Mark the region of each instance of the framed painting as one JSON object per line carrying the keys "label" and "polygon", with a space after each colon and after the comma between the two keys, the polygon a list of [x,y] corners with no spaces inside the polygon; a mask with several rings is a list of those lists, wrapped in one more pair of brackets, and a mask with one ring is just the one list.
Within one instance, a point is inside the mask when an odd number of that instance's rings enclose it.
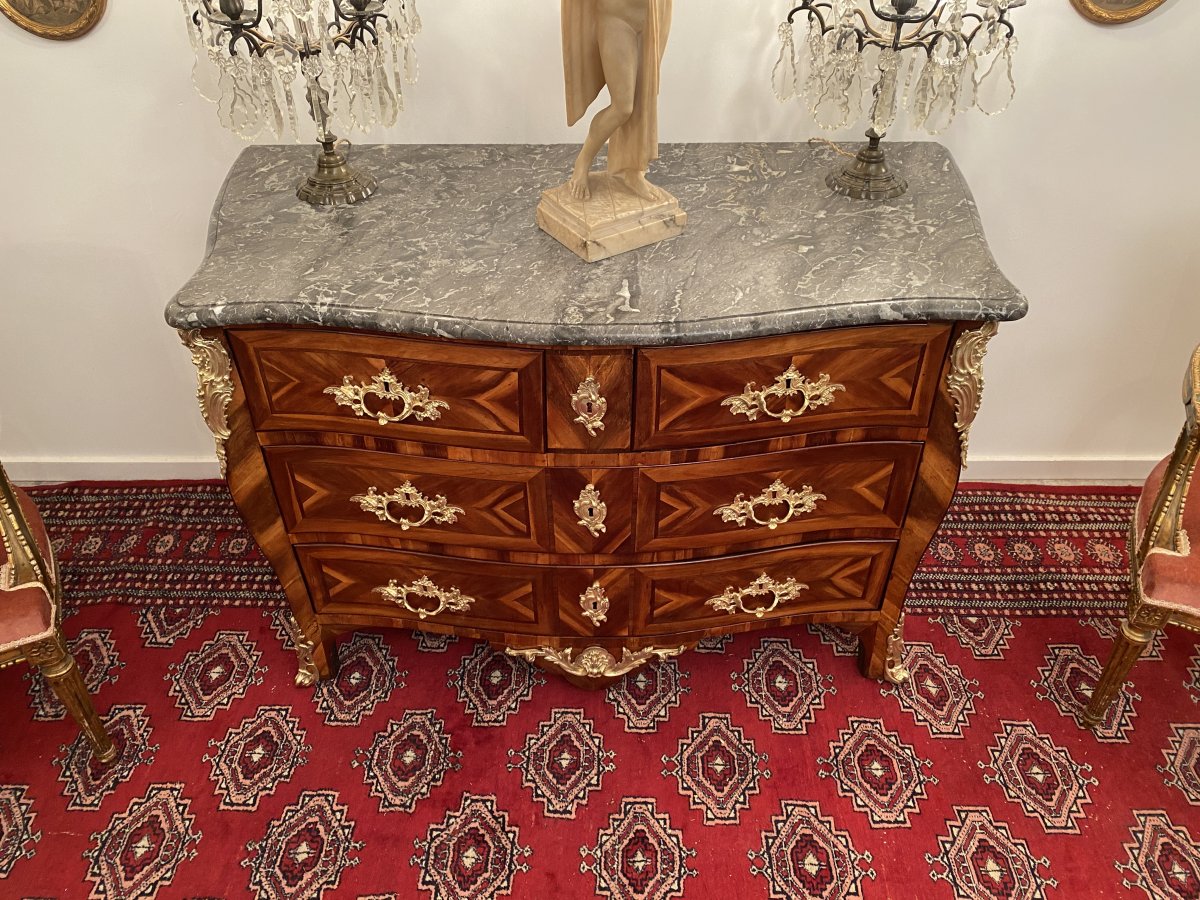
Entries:
{"label": "framed painting", "polygon": [[1104,24],[1118,24],[1134,20],[1151,12],[1163,4],[1166,0],[1070,0],[1083,15],[1092,20]]}
{"label": "framed painting", "polygon": [[0,12],[21,27],[41,37],[58,40],[65,40],[78,37],[90,30],[100,19],[105,9],[107,0],[0,0]]}

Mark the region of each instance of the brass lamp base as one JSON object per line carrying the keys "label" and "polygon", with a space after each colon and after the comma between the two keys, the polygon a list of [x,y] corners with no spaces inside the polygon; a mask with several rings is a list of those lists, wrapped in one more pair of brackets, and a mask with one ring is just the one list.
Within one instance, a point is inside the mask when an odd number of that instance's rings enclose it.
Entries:
{"label": "brass lamp base", "polygon": [[884,151],[880,145],[881,137],[872,130],[867,133],[870,142],[857,155],[854,161],[841,172],[827,176],[826,184],[837,194],[860,200],[883,200],[896,198],[904,194],[908,188],[907,180],[889,168]]}
{"label": "brass lamp base", "polygon": [[301,183],[297,190],[298,198],[315,206],[348,205],[367,199],[377,190],[378,182],[372,176],[358,172],[349,165],[346,156],[335,148],[336,138],[332,135],[319,140],[323,149],[318,158],[316,171]]}

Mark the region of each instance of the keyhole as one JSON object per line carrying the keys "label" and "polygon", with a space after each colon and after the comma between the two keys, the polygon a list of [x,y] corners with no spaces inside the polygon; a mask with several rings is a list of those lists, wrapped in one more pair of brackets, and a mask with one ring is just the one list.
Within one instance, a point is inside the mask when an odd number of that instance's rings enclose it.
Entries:
{"label": "keyhole", "polygon": [[587,518],[594,518],[596,514],[596,511],[594,507],[589,506],[587,512]]}
{"label": "keyhole", "polygon": [[785,382],[786,389],[790,390],[792,386],[793,379],[790,377],[788,377]]}
{"label": "keyhole", "polygon": [[599,601],[593,599],[589,601],[589,609],[593,612],[597,612],[599,608]]}
{"label": "keyhole", "polygon": [[590,400],[586,404],[586,411],[589,415],[593,414],[593,404]]}

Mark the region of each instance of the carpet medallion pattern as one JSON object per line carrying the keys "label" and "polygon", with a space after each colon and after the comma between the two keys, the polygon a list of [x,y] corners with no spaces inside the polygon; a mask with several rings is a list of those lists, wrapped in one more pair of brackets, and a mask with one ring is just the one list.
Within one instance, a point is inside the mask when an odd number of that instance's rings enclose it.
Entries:
{"label": "carpet medallion pattern", "polygon": [[[1200,711],[1185,687],[1200,676],[1200,643],[1189,632],[1169,631],[1156,658],[1142,662],[1109,719],[1093,734],[1075,723],[1108,640],[1082,620],[1063,617],[1024,618],[1003,647],[977,658],[945,621],[910,615],[909,683],[897,689],[861,678],[854,659],[803,629],[735,636],[717,653],[691,653],[630,675],[606,692],[582,692],[517,662],[491,665],[489,648],[466,640],[433,648],[403,632],[365,633],[344,642],[350,652],[369,647],[358,676],[313,691],[292,685],[296,654],[284,643],[277,609],[213,608],[199,627],[168,642],[146,632],[137,607],[99,603],[69,616],[68,633],[105,631],[110,664],[96,701],[120,751],[115,765],[100,768],[68,719],[39,718],[31,700],[45,689],[17,668],[0,673],[0,897],[50,897],[491,898],[495,897],[738,898],[1200,898]],[[220,682],[220,702],[178,702],[208,696]],[[385,661],[394,678],[376,676]]]}
{"label": "carpet medallion pattern", "polygon": [[[991,543],[995,568],[978,574],[962,606],[932,592],[908,621],[910,681],[898,688],[866,680],[856,670],[855,637],[828,626],[773,630],[722,639],[631,674],[604,692],[583,692],[480,643],[398,631],[362,633],[342,640],[339,678],[311,690],[294,687],[295,653],[283,625],[277,590],[248,546],[219,575],[222,547],[236,548],[237,522],[220,519],[221,493],[204,485],[173,489],[178,509],[155,524],[108,493],[109,526],[87,501],[84,518],[109,537],[83,552],[68,509],[41,495],[84,601],[70,610],[64,626],[119,753],[113,766],[101,767],[37,675],[17,666],[0,674],[0,896],[18,898],[350,898],[354,900],[479,900],[546,897],[615,900],[1074,898],[1200,898],[1200,636],[1174,629],[1159,638],[1095,733],[1077,725],[1111,641],[1111,601],[1121,593],[1116,559],[1088,542],[1119,542],[1116,523],[1129,495],[1051,493],[1051,502],[1075,504],[1059,534],[1030,518],[1031,490],[1006,505],[991,488],[982,509],[1010,507],[990,531],[961,516],[948,532],[958,570],[981,569]],[[1005,579],[986,581],[1025,552],[1017,542],[1032,542],[1044,568],[1037,606],[1057,615],[1002,617]],[[1014,612],[1030,598],[1035,572],[1022,567]],[[120,603],[110,590],[140,576],[143,586]],[[165,505],[159,487],[125,489]],[[1084,598],[1060,603],[1060,586]],[[166,562],[148,563],[151,543]]]}

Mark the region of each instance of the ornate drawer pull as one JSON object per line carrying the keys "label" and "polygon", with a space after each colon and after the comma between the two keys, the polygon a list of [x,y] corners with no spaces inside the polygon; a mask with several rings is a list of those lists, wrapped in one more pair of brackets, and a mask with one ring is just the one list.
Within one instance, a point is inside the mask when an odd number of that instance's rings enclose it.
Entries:
{"label": "ornate drawer pull", "polygon": [[[816,382],[811,381],[793,366],[777,377],[773,385],[758,390],[753,382],[746,384],[743,394],[727,397],[720,405],[730,407],[732,415],[744,415],[751,421],[755,421],[760,413],[786,423],[801,416],[813,408],[833,404],[835,391],[845,391],[844,385],[832,383],[828,374],[822,374]],[[787,406],[778,414],[768,408],[767,403],[770,398],[777,397],[790,398],[796,396],[802,397],[802,402],[798,410]]]}
{"label": "ornate drawer pull", "polygon": [[[747,587],[739,590],[731,586],[722,594],[706,601],[706,605],[711,606],[714,610],[732,615],[742,614],[751,615],[761,618],[767,613],[772,612],[781,604],[798,598],[801,591],[808,590],[809,585],[798,583],[792,577],[780,584],[764,573]],[[747,597],[773,595],[773,600],[770,605],[751,609],[747,608],[744,602]]]}
{"label": "ornate drawer pull", "polygon": [[580,596],[580,605],[584,616],[593,622],[597,629],[607,618],[606,614],[610,607],[610,602],[600,582],[596,581]]}
{"label": "ornate drawer pull", "polygon": [[[441,409],[449,409],[449,404],[442,400],[432,399],[428,388],[420,384],[415,390],[410,390],[391,373],[387,366],[367,384],[355,384],[350,376],[345,376],[342,385],[325,388],[324,393],[333,395],[337,405],[350,407],[357,416],[373,418],[381,425],[400,422],[412,417],[418,420],[435,420],[441,417]],[[400,401],[403,407],[398,415],[393,416],[381,411],[376,412],[366,405],[366,398],[372,395],[384,401]]]}
{"label": "ornate drawer pull", "polygon": [[601,395],[598,383],[592,375],[588,375],[572,395],[571,400],[572,409],[578,414],[574,422],[583,425],[591,437],[596,437],[598,431],[604,430],[604,419],[608,406],[607,400]]}
{"label": "ornate drawer pull", "polygon": [[[463,509],[449,504],[444,496],[438,495],[431,499],[425,497],[407,480],[403,485],[390,493],[380,494],[375,486],[370,487],[366,494],[352,496],[351,501],[359,504],[364,511],[375,514],[380,521],[388,521],[406,531],[413,528],[418,528],[431,522],[441,525],[455,524],[459,514],[465,514]],[[421,517],[417,519],[396,518],[389,509],[393,505],[421,510]]]}
{"label": "ornate drawer pull", "polygon": [[686,645],[675,648],[644,648],[635,652],[623,647],[622,658],[619,662],[611,653],[599,646],[590,646],[575,657],[573,648],[537,648],[520,650],[509,647],[506,652],[510,655],[522,657],[531,663],[541,658],[557,666],[565,673],[579,677],[596,678],[608,678],[621,676],[653,660],[661,660],[680,655],[685,651]]}
{"label": "ornate drawer pull", "polygon": [[574,512],[579,518],[578,524],[588,530],[594,538],[606,531],[605,520],[607,512],[607,506],[601,499],[599,494],[594,485],[589,483],[581,492],[574,504]]}
{"label": "ornate drawer pull", "polygon": [[[792,490],[778,479],[762,493],[747,500],[744,494],[739,493],[730,504],[714,509],[714,515],[720,515],[723,522],[734,522],[741,528],[751,522],[775,530],[780,525],[791,521],[794,517],[811,513],[815,510],[818,502],[827,499],[826,495],[815,492],[810,485],[804,485],[801,491]],[[756,507],[787,504],[788,509],[786,515],[779,517],[773,516],[764,521],[756,513]]]}
{"label": "ornate drawer pull", "polygon": [[[463,595],[458,588],[444,589],[440,588],[425,575],[408,585],[402,586],[392,579],[387,586],[375,588],[373,593],[380,593],[383,597],[422,619],[435,617],[445,611],[458,613],[468,611],[476,599]],[[409,595],[438,601],[437,608],[431,609],[414,607],[409,602]]]}

